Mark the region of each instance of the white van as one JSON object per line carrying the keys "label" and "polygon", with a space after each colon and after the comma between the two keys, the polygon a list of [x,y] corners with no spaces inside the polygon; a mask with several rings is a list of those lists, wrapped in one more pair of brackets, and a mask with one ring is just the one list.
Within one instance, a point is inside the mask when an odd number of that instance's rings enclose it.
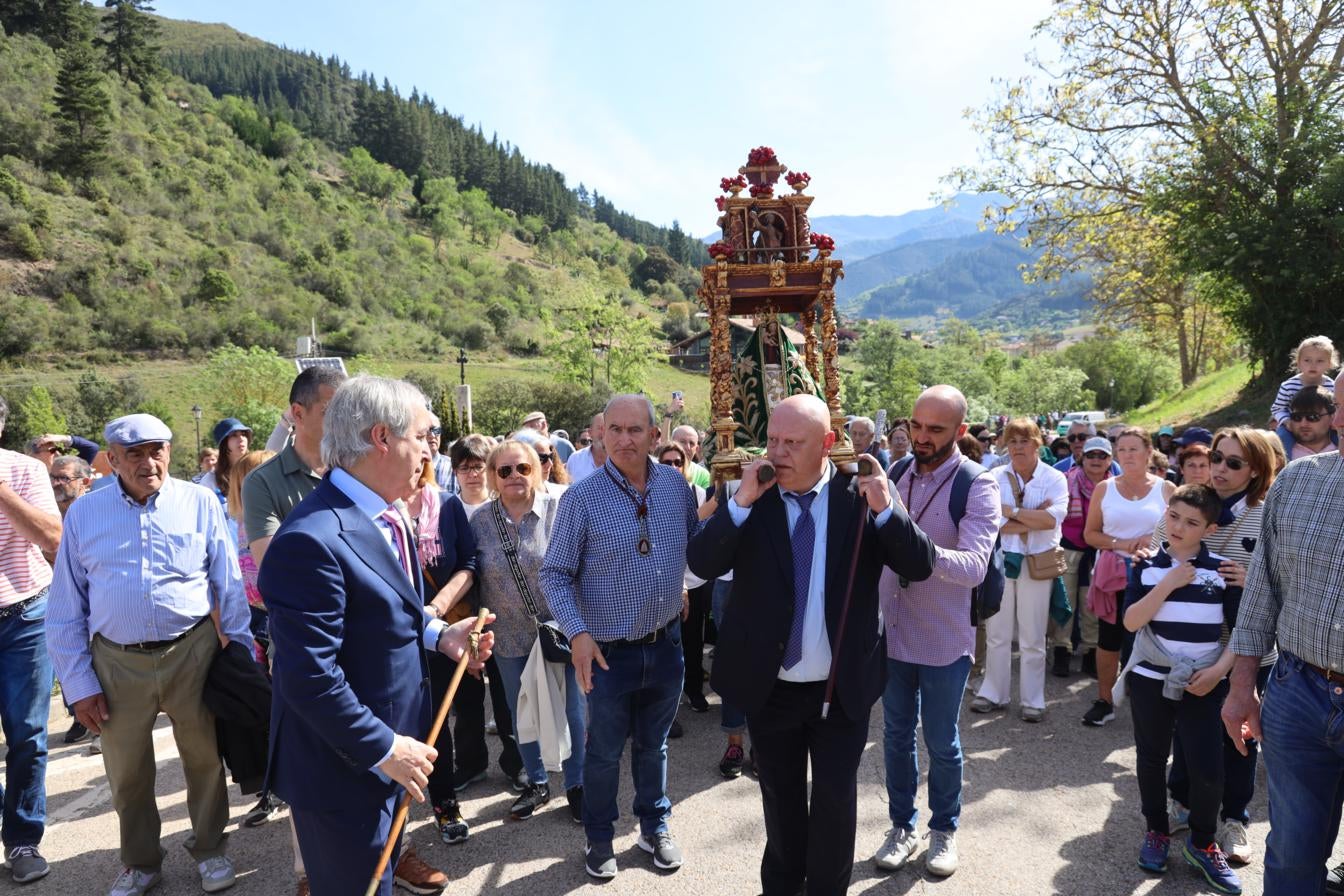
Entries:
{"label": "white van", "polygon": [[1095,427],[1103,423],[1106,418],[1105,412],[1095,410],[1066,413],[1060,421],[1057,428],[1058,434],[1062,436],[1066,434],[1070,425],[1076,422],[1080,423],[1091,424]]}

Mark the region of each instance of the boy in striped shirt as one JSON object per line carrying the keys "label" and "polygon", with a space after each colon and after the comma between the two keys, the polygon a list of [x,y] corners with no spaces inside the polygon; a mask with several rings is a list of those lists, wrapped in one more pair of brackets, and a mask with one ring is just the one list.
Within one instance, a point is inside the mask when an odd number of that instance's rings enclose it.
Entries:
{"label": "boy in striped shirt", "polygon": [[1233,657],[1218,644],[1224,623],[1234,626],[1241,596],[1241,587],[1229,587],[1218,572],[1223,558],[1210,552],[1202,540],[1216,531],[1222,501],[1210,486],[1190,484],[1178,488],[1171,496],[1166,513],[1167,540],[1154,557],[1136,562],[1130,574],[1123,617],[1125,629],[1136,633],[1133,652],[1117,687],[1116,704],[1129,691],[1137,754],[1136,770],[1147,831],[1139,856],[1140,867],[1159,873],[1166,870],[1170,839],[1164,774],[1174,732],[1178,730],[1190,773],[1189,814],[1190,836],[1181,853],[1219,893],[1241,894],[1241,882],[1214,839],[1222,788],[1222,726],[1219,712],[1227,689],[1226,677]]}

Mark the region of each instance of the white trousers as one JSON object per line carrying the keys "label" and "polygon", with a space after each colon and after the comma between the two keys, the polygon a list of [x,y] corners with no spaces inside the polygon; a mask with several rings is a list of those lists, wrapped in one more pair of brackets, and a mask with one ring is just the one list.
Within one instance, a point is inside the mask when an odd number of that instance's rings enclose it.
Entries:
{"label": "white trousers", "polygon": [[1044,681],[1046,662],[1046,635],[1053,580],[1038,580],[1028,577],[1025,561],[1019,578],[1006,580],[1001,610],[986,621],[986,646],[985,675],[978,695],[996,704],[1010,703],[1012,641],[1015,629],[1020,651],[1020,706],[1041,709],[1045,708]]}

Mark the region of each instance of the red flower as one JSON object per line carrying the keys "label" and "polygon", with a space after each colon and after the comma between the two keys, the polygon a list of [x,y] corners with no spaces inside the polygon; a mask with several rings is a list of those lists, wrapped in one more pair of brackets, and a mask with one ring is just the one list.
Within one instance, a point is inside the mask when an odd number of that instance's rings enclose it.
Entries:
{"label": "red flower", "polygon": [[835,250],[835,242],[833,238],[826,234],[812,232],[809,237],[811,244],[819,250],[828,252]]}
{"label": "red flower", "polygon": [[747,181],[745,177],[740,174],[734,177],[727,177],[721,178],[720,184],[721,188],[724,192],[729,192],[735,187],[740,189],[747,187]]}
{"label": "red flower", "polygon": [[733,246],[726,241],[720,240],[710,245],[708,249],[710,256],[716,259],[730,257],[735,251]]}
{"label": "red flower", "polygon": [[724,211],[726,204],[726,200],[724,196],[719,196],[715,198],[716,207],[720,211]]}
{"label": "red flower", "polygon": [[767,184],[761,184],[750,186],[750,195],[754,197],[773,196],[773,187]]}
{"label": "red flower", "polygon": [[752,166],[772,166],[778,164],[778,159],[776,153],[771,147],[765,146],[759,146],[750,151],[748,157],[748,164]]}
{"label": "red flower", "polygon": [[810,182],[810,175],[806,172],[798,172],[794,171],[785,175],[785,179],[788,184],[793,187],[806,187]]}

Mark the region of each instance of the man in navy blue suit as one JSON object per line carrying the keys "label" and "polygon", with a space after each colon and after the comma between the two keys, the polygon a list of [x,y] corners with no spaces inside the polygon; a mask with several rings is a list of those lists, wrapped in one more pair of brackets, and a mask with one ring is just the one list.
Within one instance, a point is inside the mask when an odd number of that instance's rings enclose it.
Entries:
{"label": "man in navy blue suit", "polygon": [[[269,789],[290,804],[312,892],[318,896],[359,892],[372,873],[388,834],[401,786],[421,803],[438,752],[426,743],[431,711],[426,650],[438,650],[456,661],[467,647],[472,619],[450,626],[426,613],[415,542],[394,502],[410,492],[430,454],[427,436],[432,421],[423,395],[409,383],[360,375],[341,384],[328,406],[320,453],[330,473],[291,513],[270,544],[258,583],[268,607],[275,651]],[[481,636],[476,668],[488,657],[492,634]],[[395,853],[378,892],[390,895]]]}

